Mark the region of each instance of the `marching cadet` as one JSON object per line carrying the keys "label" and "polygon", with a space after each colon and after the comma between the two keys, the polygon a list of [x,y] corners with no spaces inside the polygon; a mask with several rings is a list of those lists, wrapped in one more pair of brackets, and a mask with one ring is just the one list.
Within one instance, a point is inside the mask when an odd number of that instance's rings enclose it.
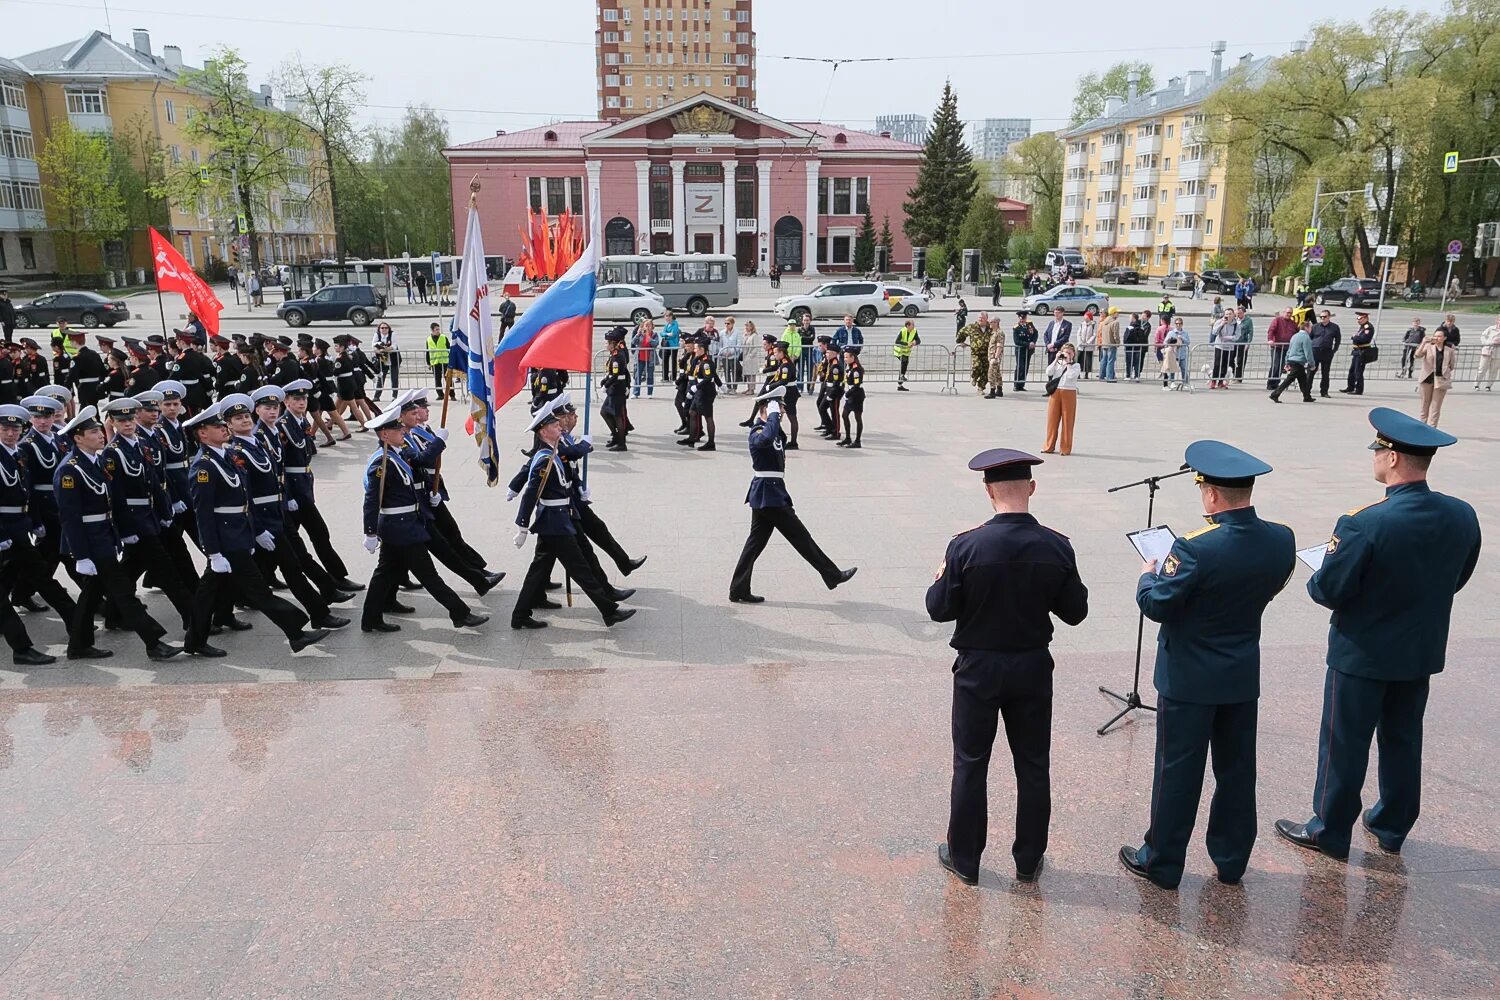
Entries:
{"label": "marching cadet", "polygon": [[8,340],[0,347],[0,405],[15,405],[23,393],[19,386],[19,373],[16,366],[18,346]]}
{"label": "marching cadet", "polygon": [[183,402],[188,412],[196,413],[208,407],[212,402],[211,395],[214,383],[214,372],[212,363],[198,348],[205,344],[200,335],[192,329],[177,331],[178,357],[168,368],[172,378],[184,387]]}
{"label": "marching cadet", "polygon": [[398,580],[408,573],[447,610],[455,627],[478,627],[489,620],[489,616],[475,614],[439,575],[428,552],[429,528],[422,512],[420,479],[402,455],[406,433],[400,422],[400,406],[394,406],[369,421],[381,445],[367,462],[364,479],[363,524],[366,551],[378,555],[378,563],[368,586],[362,612],[361,627],[364,632],[397,632],[401,626],[384,620],[383,613],[395,599]]}
{"label": "marching cadet", "polygon": [[149,365],[154,369],[158,382],[171,378],[170,361],[166,353],[166,344],[164,338],[158,334],[153,334],[146,337],[145,346]]}
{"label": "marching cadet", "polygon": [[321,388],[316,378],[304,372],[300,363],[292,353],[293,342],[291,338],[283,335],[268,343],[269,349],[269,359],[263,379],[265,383],[274,384],[283,387],[293,381],[305,377],[312,381],[316,391],[321,392]]}
{"label": "marching cadet", "polygon": [[[185,450],[178,428],[176,450],[169,449],[162,427],[161,410],[165,397],[159,390],[150,389],[138,393],[134,398],[139,405],[136,415],[137,433],[145,443],[167,498],[166,516],[159,535],[159,540],[179,578],[190,591],[196,588],[200,580],[184,538],[184,524],[191,519],[187,515],[187,464],[183,457]],[[145,580],[147,586],[159,586],[159,569],[153,566],[147,569]]]}
{"label": "marching cadet", "polygon": [[148,355],[140,343],[132,338],[125,338],[125,342],[131,357],[131,362],[127,374],[126,394],[132,396],[140,392],[152,389],[162,378],[155,368],[150,365]]}
{"label": "marching cadet", "polygon": [[428,390],[418,386],[393,403],[400,411],[400,419],[410,451],[408,459],[420,476],[426,495],[424,510],[437,537],[432,552],[440,561],[475,587],[479,594],[485,594],[502,580],[506,574],[488,572],[486,559],[467,542],[451,510],[449,492],[441,479],[439,454],[446,448],[447,433],[445,429],[433,430],[427,424],[430,415]]}
{"label": "marching cadet", "polygon": [[[779,406],[785,417],[790,429],[783,446],[785,450],[798,450],[797,436],[798,430],[797,402],[800,397],[798,386],[797,365],[788,352],[788,345],[779,339],[772,347],[775,366],[763,383],[763,390],[782,388],[786,390],[779,400]],[[764,413],[757,409],[757,420],[764,420]]]}
{"label": "marching cadet", "polygon": [[256,345],[247,342],[236,345],[235,353],[240,369],[239,377],[230,390],[234,393],[248,394],[264,384],[264,373],[261,356]]}
{"label": "marching cadet", "polygon": [[1220,883],[1237,885],[1244,874],[1255,839],[1256,726],[1260,681],[1260,639],[1263,610],[1287,583],[1295,567],[1295,539],[1290,527],[1259,518],[1251,500],[1256,478],[1272,471],[1270,466],[1242,450],[1218,441],[1202,440],[1187,446],[1184,467],[1194,469],[1207,525],[1176,540],[1161,566],[1147,561],[1136,586],[1136,602],[1145,617],[1160,624],[1154,680],[1158,692],[1156,760],[1149,823],[1142,847],[1121,846],[1118,859],[1129,872],[1171,891],[1179,886],[1201,794],[1205,767],[1211,749],[1215,782],[1205,842]]}
{"label": "marching cadet", "polygon": [[[765,357],[760,371],[762,389],[769,387],[771,383],[771,376],[777,370],[776,353],[773,346],[778,342],[777,336],[772,334],[764,334],[762,338]],[[755,423],[759,410],[759,403],[752,399],[752,410],[750,416],[744,421],[740,422],[739,426],[749,428]]]}
{"label": "marching cadet", "polygon": [[167,631],[146,611],[120,562],[121,536],[112,518],[108,476],[104,464],[105,433],[96,409],[86,405],[61,431],[71,448],[54,473],[54,489],[59,511],[62,555],[74,561],[75,570],[84,580],[69,630],[68,659],[95,659],[109,657],[112,653],[95,645],[95,614],[103,597],[108,596],[125,627],[137,633],[152,660],[166,660],[184,651],[162,641]]}
{"label": "marching cadet", "polygon": [[[33,524],[34,560],[32,572],[16,575],[15,585],[9,592],[12,603],[30,612],[41,612],[46,608],[33,599],[40,581],[53,579],[60,563],[59,548],[61,533],[52,475],[64,454],[55,436],[54,423],[64,410],[64,402],[55,396],[38,393],[21,401],[30,415],[31,428],[19,439],[20,462],[27,468],[30,491],[28,503]],[[55,392],[66,395],[68,390],[49,385]],[[66,624],[72,620],[72,613],[63,617]],[[67,567],[71,577],[74,569],[70,563]]]}
{"label": "marching cadet", "polygon": [[[1383,850],[1398,853],[1419,814],[1423,723],[1431,676],[1444,669],[1454,594],[1471,580],[1481,549],[1481,532],[1475,512],[1467,502],[1431,490],[1426,479],[1436,450],[1455,444],[1458,438],[1383,406],[1368,414],[1377,436],[1372,445],[1374,479],[1385,487],[1384,497],[1337,520],[1322,564],[1306,585],[1312,600],[1332,611],[1312,817],[1305,823],[1277,820],[1275,831],[1293,844],[1346,860],[1356,818]],[[1365,783],[1371,739],[1379,733],[1379,799],[1361,814],[1361,791]]]}
{"label": "marching cadet", "polygon": [[213,351],[211,360],[214,370],[214,381],[215,397],[221,399],[238,391],[243,372],[243,365],[236,353],[230,350],[233,341],[219,335],[215,335],[209,340]]}
{"label": "marching cadet", "polygon": [[555,400],[538,411],[528,428],[540,441],[530,460],[526,482],[521,492],[514,540],[517,548],[523,548],[530,533],[537,536],[536,551],[518,595],[511,619],[512,629],[541,629],[548,624],[533,617],[532,610],[545,604],[544,594],[553,563],[559,563],[598,608],[608,628],[633,617],[636,609],[622,609],[608,587],[593,574],[581,552],[577,538],[578,531],[571,512],[573,502],[571,481],[565,465],[556,453],[563,430],[554,411]]}
{"label": "marching cadet", "polygon": [[36,394],[42,386],[49,384],[50,379],[49,370],[46,358],[41,355],[38,343],[30,338],[22,338],[20,343],[24,351],[18,373],[18,389],[23,395],[28,396]]}
{"label": "marching cadet", "polygon": [[70,354],[72,359],[69,367],[70,385],[76,397],[79,408],[97,405],[103,397],[103,379],[107,373],[103,359],[98,353],[87,345],[84,332],[68,330],[70,345],[65,345],[64,352]]}
{"label": "marching cadet", "polygon": [[560,394],[568,386],[568,374],[565,370],[548,368],[534,368],[530,370],[529,385],[531,396],[530,410],[534,414],[545,404]]}
{"label": "marching cadet", "polygon": [[108,371],[102,383],[104,403],[121,398],[126,395],[128,355],[122,350],[111,347],[106,354]]}
{"label": "marching cadet", "polygon": [[189,471],[200,546],[208,556],[209,567],[195,596],[194,632],[188,636],[188,650],[198,652],[207,647],[210,620],[224,615],[222,607],[236,598],[267,616],[283,631],[293,652],[299,652],[329,636],[326,629],[305,630],[308,619],[296,606],[272,593],[253,556],[257,542],[250,511],[251,495],[247,476],[229,448],[230,430],[219,412],[220,404],[214,404],[185,421],[183,426],[196,437],[198,447]]}
{"label": "marching cadet", "polygon": [[300,530],[306,534],[320,563],[333,578],[338,589],[353,592],[365,589],[365,584],[350,579],[346,565],[332,544],[329,529],[316,503],[312,462],[317,450],[313,436],[309,433],[306,416],[311,382],[300,378],[284,387],[285,409],[277,423],[283,459],[289,530]]}
{"label": "marching cadet", "polygon": [[858,568],[842,570],[822,551],[796,513],[784,482],[786,438],[781,429],[781,401],[792,388],[787,384],[776,384],[758,395],[757,421],[750,431],[748,441],[753,474],[746,500],[752,511],[751,528],[731,580],[729,600],[736,603],[760,603],[765,600],[751,591],[754,564],[765,548],[773,531],[778,531],[819,574],[830,591],[853,577]]}
{"label": "marching cadet", "polygon": [[[851,344],[844,347],[844,381],[846,386],[843,416],[844,428],[844,437],[837,445],[848,448],[862,448],[863,416],[863,407],[865,399],[865,390],[863,385],[865,371],[859,360],[861,345]],[[852,421],[856,426],[856,432],[852,442],[850,436],[850,426]]]}
{"label": "marching cadet", "polygon": [[[182,423],[185,387],[176,379],[165,379],[156,383],[151,392],[161,394],[156,404],[158,412],[154,422],[146,416],[160,458],[162,471],[170,502],[171,524],[162,530],[160,541],[176,566],[179,576],[195,587],[198,581],[198,574],[183,536],[197,542],[197,521],[191,509],[192,497],[188,472],[195,445],[189,438]],[[149,586],[155,580],[154,574],[148,573],[146,580]]]}
{"label": "marching cadet", "polygon": [[605,338],[609,353],[605,363],[605,372],[600,386],[605,394],[600,413],[611,433],[606,449],[613,451],[628,450],[627,435],[630,428],[628,416],[628,400],[631,377],[631,367],[628,354],[624,346],[627,330],[622,326],[616,326],[607,333]]}
{"label": "marching cadet", "polygon": [[707,335],[699,334],[693,339],[697,354],[691,360],[689,395],[689,411],[691,419],[691,429],[687,438],[676,443],[690,447],[703,438],[705,426],[707,431],[707,442],[696,449],[700,451],[716,451],[715,436],[714,403],[722,383],[710,351],[711,342]]}
{"label": "marching cadet", "polygon": [[984,474],[985,491],[995,517],[951,539],[935,580],[926,593],[926,609],[932,621],[957,623],[949,645],[958,652],[953,667],[952,735],[954,758],[947,839],[938,849],[939,863],[966,884],[975,886],[987,837],[987,774],[999,718],[1003,718],[1017,783],[1015,838],[1011,849],[1018,881],[1033,882],[1041,874],[1050,820],[1050,747],[1053,691],[1052,616],[1075,627],[1088,616],[1088,592],[1078,573],[1073,548],[1065,536],[1041,525],[1028,510],[1035,489],[1033,467],[1044,463],[1037,457],[1011,449],[991,449],[972,458],[968,469]]}
{"label": "marching cadet", "polygon": [[[22,433],[30,422],[30,414],[25,407],[12,404],[0,405],[0,586],[7,597],[16,592],[18,580],[34,578],[36,590],[67,622],[72,620],[76,611],[74,602],[51,576],[40,578],[41,560],[33,546],[32,534],[42,522],[30,508],[31,485],[29,472],[19,445]],[[39,666],[54,663],[55,658],[36,649],[9,599],[0,599],[0,632],[12,650],[13,662],[19,666]]]}
{"label": "marching cadet", "polygon": [[842,353],[828,336],[829,346],[826,347],[826,368],[825,373],[828,379],[828,409],[831,419],[824,435],[828,440],[838,440],[844,423],[841,412],[842,403],[846,395],[847,369]]}

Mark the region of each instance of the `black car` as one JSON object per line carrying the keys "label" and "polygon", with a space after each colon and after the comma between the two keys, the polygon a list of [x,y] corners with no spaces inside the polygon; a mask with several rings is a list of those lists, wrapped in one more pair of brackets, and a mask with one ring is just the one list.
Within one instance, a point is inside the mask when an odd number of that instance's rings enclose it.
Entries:
{"label": "black car", "polygon": [[1102,279],[1105,283],[1122,284],[1140,284],[1141,276],[1138,269],[1119,267],[1108,270],[1103,274]]}
{"label": "black car", "polygon": [[131,317],[126,301],[112,300],[93,291],[61,291],[47,294],[17,308],[17,326],[23,328],[52,326],[62,319],[88,328],[111,327]]}
{"label": "black car", "polygon": [[277,317],[284,320],[289,326],[298,327],[319,321],[350,322],[357,326],[366,326],[384,314],[387,303],[385,297],[370,285],[360,284],[327,285],[306,298],[287,300],[277,307]]}
{"label": "black car", "polygon": [[1316,291],[1315,296],[1317,305],[1334,304],[1349,307],[1377,305],[1380,295],[1380,283],[1378,279],[1347,277],[1338,280]]}
{"label": "black car", "polygon": [[1230,269],[1208,269],[1200,273],[1204,286],[1204,292],[1225,293],[1232,293],[1237,283],[1242,277],[1238,272]]}
{"label": "black car", "polygon": [[1173,271],[1161,279],[1160,283],[1163,290],[1183,290],[1190,291],[1195,287],[1197,276],[1195,272],[1187,271]]}

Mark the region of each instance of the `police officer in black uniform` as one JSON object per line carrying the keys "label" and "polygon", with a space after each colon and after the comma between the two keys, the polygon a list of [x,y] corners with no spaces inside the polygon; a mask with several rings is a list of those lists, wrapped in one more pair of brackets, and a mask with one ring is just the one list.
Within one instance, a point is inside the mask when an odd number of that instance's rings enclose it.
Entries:
{"label": "police officer in black uniform", "polygon": [[[1461,500],[1431,490],[1426,479],[1435,451],[1455,443],[1458,438],[1384,406],[1371,411],[1374,478],[1386,488],[1384,497],[1337,520],[1322,563],[1307,584],[1311,599],[1332,611],[1312,817],[1305,823],[1277,820],[1276,833],[1293,843],[1341,860],[1347,857],[1356,818],[1384,851],[1398,852],[1419,815],[1423,726],[1431,675],[1443,671],[1454,596],[1473,576],[1481,548],[1480,528],[1473,507]],[[1379,798],[1372,808],[1360,813],[1372,736],[1379,734]]]}
{"label": "police officer in black uniform", "polygon": [[1041,525],[1028,510],[1035,487],[1031,470],[1043,460],[1015,449],[991,449],[972,458],[969,469],[984,473],[985,491],[996,516],[951,539],[935,580],[926,593],[926,611],[935,622],[957,622],[950,644],[956,651],[952,724],[954,763],[947,841],[938,848],[939,863],[968,885],[976,885],[987,836],[987,773],[999,720],[1003,717],[1017,781],[1016,834],[1012,849],[1017,879],[1034,882],[1042,870],[1050,816],[1050,753],[1053,661],[1048,648],[1053,634],[1052,615],[1073,626],[1082,622],[1088,614],[1088,592],[1080,577],[1068,538]]}
{"label": "police officer in black uniform", "polygon": [[1256,477],[1272,472],[1268,464],[1230,445],[1205,439],[1188,446],[1184,466],[1195,470],[1207,525],[1175,540],[1162,566],[1147,562],[1136,586],[1136,601],[1146,617],[1160,624],[1154,681],[1159,695],[1156,725],[1157,744],[1150,817],[1143,847],[1121,847],[1119,857],[1126,870],[1167,890],[1178,888],[1201,794],[1205,765],[1211,748],[1215,782],[1205,842],[1221,883],[1237,884],[1243,876],[1255,838],[1255,773],[1257,706],[1260,689],[1260,636],[1263,611],[1289,579],[1295,566],[1295,540],[1291,528],[1259,518],[1250,500]]}
{"label": "police officer in black uniform", "polygon": [[1367,312],[1360,311],[1356,313],[1357,327],[1351,339],[1351,356],[1346,387],[1338,391],[1345,394],[1363,395],[1364,390],[1364,370],[1373,352],[1374,329]]}

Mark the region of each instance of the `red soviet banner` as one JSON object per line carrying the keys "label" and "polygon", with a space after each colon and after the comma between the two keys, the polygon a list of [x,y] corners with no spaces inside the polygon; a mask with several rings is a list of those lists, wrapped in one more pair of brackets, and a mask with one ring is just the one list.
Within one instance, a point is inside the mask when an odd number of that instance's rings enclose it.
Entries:
{"label": "red soviet banner", "polygon": [[219,315],[224,307],[206,283],[196,274],[173,245],[152,226],[150,233],[158,291],[178,291],[183,295],[187,306],[198,318],[211,335],[219,332]]}

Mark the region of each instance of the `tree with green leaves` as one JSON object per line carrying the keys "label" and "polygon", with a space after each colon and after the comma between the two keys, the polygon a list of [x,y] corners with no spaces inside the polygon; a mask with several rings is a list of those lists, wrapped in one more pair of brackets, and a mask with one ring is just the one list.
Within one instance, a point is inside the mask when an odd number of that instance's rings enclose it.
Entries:
{"label": "tree with green leaves", "polygon": [[876,235],[871,214],[867,208],[863,217],[861,227],[856,237],[853,255],[853,267],[855,272],[861,274],[869,273],[875,266],[876,248]]}
{"label": "tree with green leaves", "polygon": [[1020,229],[1010,234],[1007,249],[1014,270],[1022,270],[1032,267],[1041,267],[1044,263],[1046,250],[1051,246],[1052,236],[1039,234],[1029,229]]}
{"label": "tree with green leaves", "polygon": [[67,121],[59,121],[45,141],[36,158],[52,233],[61,238],[58,244],[61,269],[76,280],[81,273],[82,251],[88,245],[97,249],[102,241],[118,237],[127,226],[126,202],[117,186],[110,140],[106,135],[74,129]]}
{"label": "tree with green leaves", "polygon": [[340,197],[340,179],[352,172],[358,174],[357,154],[359,139],[355,123],[357,106],[364,96],[363,85],[367,77],[344,64],[309,66],[299,56],[284,65],[279,75],[289,112],[306,127],[322,157],[321,175],[307,199],[311,203],[321,191],[326,190],[335,234],[336,259],[343,264],[347,253],[347,243]]}
{"label": "tree with green leaves", "polygon": [[877,244],[886,248],[887,268],[892,268],[894,261],[894,247],[893,234],[891,230],[889,215],[885,214],[883,218]]}
{"label": "tree with green leaves", "polygon": [[999,264],[1004,256],[1007,241],[1003,217],[1000,212],[994,195],[982,188],[974,195],[959,231],[959,241],[961,249],[976,248],[981,251],[981,269],[987,274],[990,269]]}
{"label": "tree with green leaves", "polygon": [[1064,165],[1064,144],[1054,132],[1035,133],[1016,143],[1002,165],[1003,175],[1015,182],[1030,196],[1026,199],[1031,205],[1030,229],[1049,241],[1057,239],[1059,233]]}
{"label": "tree with green leaves", "polygon": [[1129,77],[1131,73],[1141,74],[1137,87],[1137,94],[1145,94],[1156,88],[1151,63],[1142,60],[1118,62],[1102,73],[1090,71],[1077,79],[1069,125],[1075,127],[1104,114],[1106,97],[1115,96],[1126,98],[1129,92]]}
{"label": "tree with green leaves", "polygon": [[914,245],[930,247],[940,243],[951,244],[957,237],[958,231],[979,183],[971,152],[964,139],[964,126],[958,115],[957,96],[949,83],[945,85],[920,161],[916,186],[908,191],[908,201],[903,204],[905,214],[904,231]]}

